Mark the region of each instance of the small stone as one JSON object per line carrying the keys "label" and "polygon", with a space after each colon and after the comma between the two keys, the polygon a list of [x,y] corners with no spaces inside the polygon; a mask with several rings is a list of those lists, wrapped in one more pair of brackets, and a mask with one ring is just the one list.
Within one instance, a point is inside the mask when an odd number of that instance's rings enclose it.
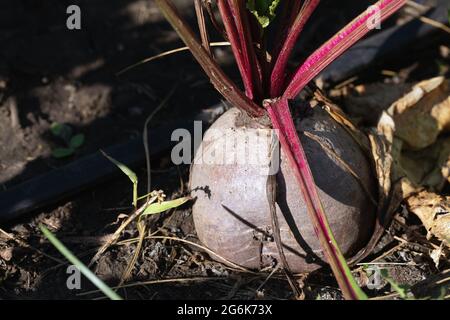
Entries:
{"label": "small stone", "polygon": [[441,57],[444,58],[448,58],[450,55],[450,48],[444,45],[441,45],[439,49]]}
{"label": "small stone", "polygon": [[3,260],[7,261],[10,261],[12,259],[13,253],[13,248],[9,247],[5,248],[0,250],[0,256]]}

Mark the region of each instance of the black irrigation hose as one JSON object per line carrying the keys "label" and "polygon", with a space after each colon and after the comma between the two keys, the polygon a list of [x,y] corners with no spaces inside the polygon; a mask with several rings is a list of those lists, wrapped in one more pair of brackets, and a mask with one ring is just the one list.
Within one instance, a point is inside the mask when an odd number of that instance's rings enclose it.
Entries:
{"label": "black irrigation hose", "polygon": [[[356,44],[335,61],[326,69],[319,76],[327,82],[334,83],[339,83],[355,75],[359,72],[376,63],[382,62],[400,52],[405,48],[412,48],[425,47],[430,44],[430,35],[436,32],[444,32],[429,24],[423,22],[416,18],[403,25],[395,26],[380,32]],[[435,5],[424,14],[424,16],[439,23],[448,24],[448,10],[450,9],[449,0],[435,0]],[[426,1],[415,1],[418,2],[428,2]]]}
{"label": "black irrigation hose", "polygon": [[[96,152],[66,165],[31,179],[0,193],[0,224],[19,217],[24,214],[71,196],[81,191],[98,184],[120,173],[117,167],[104,157],[100,152]],[[186,119],[149,131],[149,152],[152,157],[157,156],[170,148],[172,144],[171,137],[173,130],[180,128],[185,128],[193,134],[193,121]],[[142,138],[137,138],[122,144],[103,149],[107,154],[128,166],[133,167],[145,161]]]}
{"label": "black irrigation hose", "polygon": [[[84,157],[65,166],[46,173],[0,193],[0,224],[19,217],[24,214],[71,196],[81,191],[105,181],[118,174],[118,169],[98,152],[97,153]],[[322,73],[321,77],[327,81],[335,83],[345,80],[372,64],[389,58],[402,49],[416,43],[421,42],[425,43],[426,38],[437,29],[416,19],[402,26],[396,26],[381,32],[357,44]],[[186,128],[193,134],[193,122],[191,118],[150,131],[150,155],[154,157],[168,150],[171,146],[171,132],[178,128]],[[145,161],[142,139],[135,139],[126,143],[105,149],[108,154],[128,166],[133,167]],[[445,24],[448,17],[448,0],[436,0],[437,5],[427,13],[427,17]]]}

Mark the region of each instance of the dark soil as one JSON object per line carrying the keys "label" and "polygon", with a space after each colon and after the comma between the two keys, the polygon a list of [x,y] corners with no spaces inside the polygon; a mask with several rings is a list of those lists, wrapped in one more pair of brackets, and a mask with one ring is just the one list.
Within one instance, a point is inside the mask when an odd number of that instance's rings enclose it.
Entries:
{"label": "dark soil", "polygon": [[[179,39],[162,17],[151,0],[48,0],[39,2],[28,0],[11,0],[0,3],[0,157],[0,188],[5,190],[38,175],[109,146],[126,141],[141,134],[145,119],[177,83],[176,95],[152,121],[152,126],[170,119],[190,117],[198,111],[217,103],[220,98],[189,54],[183,53],[140,66],[119,77],[115,74],[122,69],[146,57],[181,46]],[[84,278],[80,290],[68,290],[66,283],[68,277],[67,266],[42,255],[42,252],[65,261],[43,237],[37,225],[44,224],[82,260],[88,262],[103,241],[103,236],[113,233],[123,219],[123,214],[130,214],[131,184],[125,176],[22,218],[0,228],[13,235],[15,241],[0,233],[0,299],[49,299],[102,298],[102,294],[78,295],[95,288]],[[185,299],[256,298],[289,299],[294,297],[285,277],[276,274],[260,289],[267,276],[236,272],[214,261],[202,250],[194,246],[165,239],[147,239],[128,283],[167,279],[186,279],[137,286],[119,290],[122,296],[129,299]],[[436,76],[436,67],[449,62],[439,54],[440,42],[401,65],[398,71],[406,70],[398,80],[374,75],[375,71],[368,71],[367,78],[374,82],[395,81],[401,83],[427,75]],[[153,160],[152,185],[172,198],[186,194],[189,167],[173,167],[169,154]],[[171,236],[197,242],[188,204],[181,208],[153,218],[149,224],[158,236]],[[103,255],[95,267],[96,273],[111,285],[117,285],[126,266],[134,252],[135,244],[115,245]],[[332,19],[333,23],[306,37],[312,48],[333,33],[373,1],[362,1],[344,14],[329,2],[317,24]],[[50,153],[62,144],[50,134],[50,125],[56,122],[68,124],[74,131],[86,135],[85,143],[72,157],[56,160]],[[304,287],[307,298],[338,299],[342,298],[329,272],[325,270],[309,276]],[[437,272],[426,258],[422,265],[401,267],[391,275],[401,282],[414,284]],[[70,31],[65,28],[66,9],[69,4],[79,4],[82,9],[82,30]],[[231,76],[237,77],[227,49],[215,49]],[[191,1],[177,0],[178,4],[192,20]],[[389,262],[409,261],[406,253],[391,256]],[[121,239],[137,237],[137,230],[131,226]],[[143,167],[135,168],[141,181],[146,181],[146,173]],[[389,292],[388,287],[381,287],[372,295]],[[387,233],[383,243],[388,247],[392,237]],[[141,182],[140,194],[146,193]]]}

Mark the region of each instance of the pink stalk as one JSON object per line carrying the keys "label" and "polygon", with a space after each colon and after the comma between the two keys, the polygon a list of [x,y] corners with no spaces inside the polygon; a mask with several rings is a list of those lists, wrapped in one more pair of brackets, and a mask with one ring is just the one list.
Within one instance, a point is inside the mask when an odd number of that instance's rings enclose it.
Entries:
{"label": "pink stalk", "polygon": [[260,117],[265,114],[264,110],[247,97],[243,93],[228,77],[208,53],[197,38],[187,22],[182,17],[176,8],[170,0],[154,0],[166,18],[181,38],[210,79],[215,88],[233,105],[243,110],[253,117]]}
{"label": "pink stalk", "polygon": [[316,186],[304,150],[302,146],[290,112],[287,99],[279,99],[275,100],[266,100],[265,104],[272,122],[274,129],[277,129],[278,135],[282,148],[288,159],[290,166],[293,170],[300,187],[301,192],[307,205],[308,211],[316,233],[319,239],[326,258],[332,270],[345,298],[353,300],[358,299],[366,299],[366,296],[356,283],[334,237],[318,195]]}
{"label": "pink stalk", "polygon": [[254,88],[252,78],[252,74],[249,59],[248,51],[246,45],[242,45],[240,34],[238,29],[236,25],[232,9],[228,0],[218,0],[218,6],[231,47],[240,73],[242,78],[246,94],[249,99],[254,99]]}
{"label": "pink stalk", "polygon": [[301,7],[302,1],[298,0],[285,0],[281,5],[280,11],[277,15],[279,20],[275,36],[276,42],[273,47],[271,55],[273,64],[276,61],[277,57],[280,52],[282,47],[285,42],[290,28],[294,20],[299,12]]}
{"label": "pink stalk", "polygon": [[282,93],[286,75],[286,68],[288,61],[296,42],[306,23],[320,2],[320,0],[306,0],[303,4],[294,21],[288,28],[285,41],[280,50],[277,54],[277,58],[271,75],[271,83],[270,96],[276,98]]}
{"label": "pink stalk", "polygon": [[356,283],[334,237],[323,209],[312,174],[289,109],[288,99],[293,99],[304,87],[318,73],[370,30],[367,22],[379,12],[381,22],[405,4],[406,0],[379,0],[376,5],[378,10],[372,10],[361,15],[320,48],[298,69],[282,97],[278,99],[265,101],[265,106],[268,111],[274,128],[278,130],[278,134],[281,145],[288,158],[290,165],[293,169],[308,208],[308,212],[328,262],[346,299],[365,299],[365,295]]}
{"label": "pink stalk", "polygon": [[254,101],[257,101],[262,98],[262,72],[254,50],[253,42],[250,25],[245,4],[245,0],[228,0],[229,6],[232,12],[240,42],[240,46],[242,51],[243,63],[247,74],[249,74],[254,88]]}
{"label": "pink stalk", "polygon": [[380,0],[374,6],[378,10],[371,10],[364,13],[359,16],[350,23],[312,54],[296,71],[287,88],[283,94],[283,98],[291,99],[295,98],[304,87],[326,67],[356,42],[364,36],[370,31],[369,22],[379,14],[381,22],[393,14],[407,2],[407,0]]}

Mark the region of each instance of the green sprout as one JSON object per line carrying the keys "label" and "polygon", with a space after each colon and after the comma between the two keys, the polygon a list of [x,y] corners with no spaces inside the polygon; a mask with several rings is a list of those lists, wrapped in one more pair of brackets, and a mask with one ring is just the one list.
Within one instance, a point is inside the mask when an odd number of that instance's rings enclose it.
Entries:
{"label": "green sprout", "polygon": [[76,150],[84,144],[85,138],[83,134],[73,134],[73,131],[71,127],[65,124],[55,122],[51,124],[50,130],[54,137],[59,138],[64,143],[64,147],[58,147],[52,150],[52,156],[59,159],[68,157],[74,154]]}

